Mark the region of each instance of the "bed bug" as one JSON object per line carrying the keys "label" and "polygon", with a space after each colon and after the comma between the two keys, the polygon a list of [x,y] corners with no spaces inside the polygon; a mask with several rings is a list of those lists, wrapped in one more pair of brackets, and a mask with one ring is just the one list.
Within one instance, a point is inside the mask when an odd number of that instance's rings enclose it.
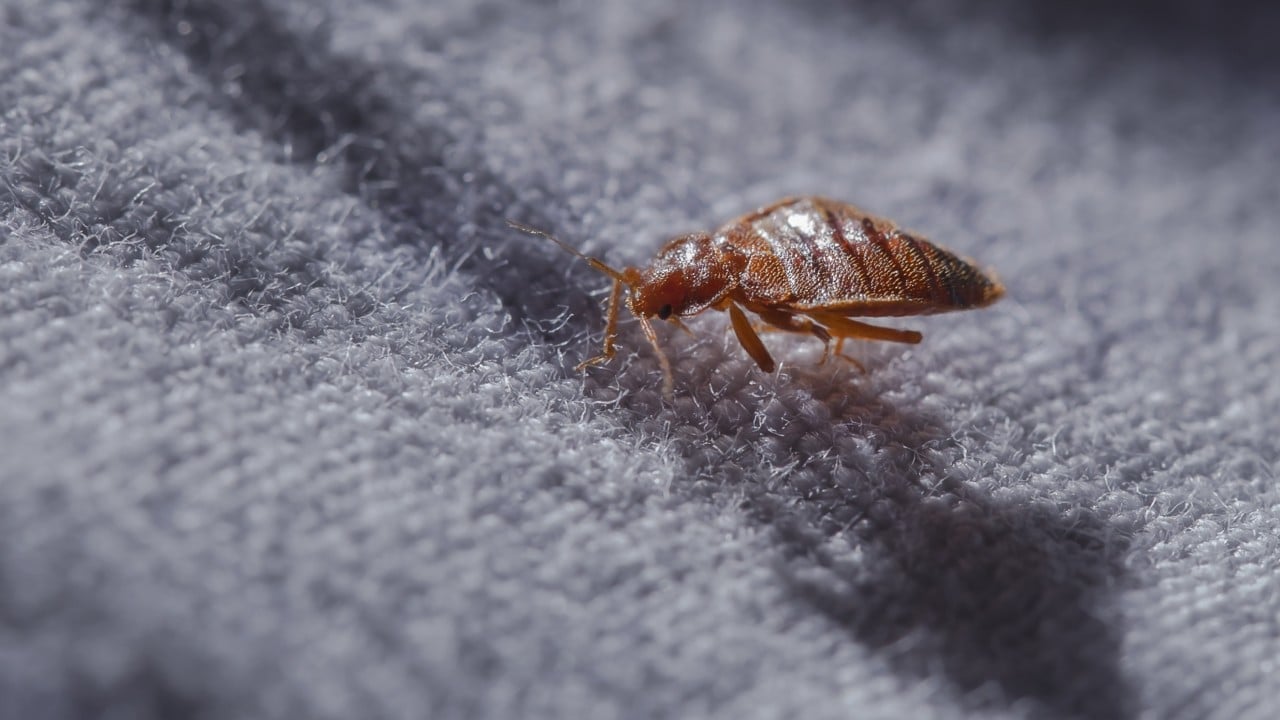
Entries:
{"label": "bed bug", "polygon": [[727,311],[738,341],[761,369],[772,373],[776,364],[744,311],[757,315],[764,327],[812,335],[823,341],[827,358],[834,338],[838,357],[846,339],[868,339],[915,344],[923,338],[919,332],[868,324],[853,318],[922,315],[989,306],[1005,293],[997,278],[963,258],[849,204],[820,197],[789,197],[740,217],[712,233],[696,232],[672,238],[645,269],[627,267],[619,270],[582,253],[550,234],[509,221],[513,227],[551,240],[612,279],[602,352],[578,365],[578,371],[613,358],[622,288],[629,290],[625,302],[655,350],[664,374],[663,395],[671,399],[674,382],[670,364],[658,341],[651,318],[682,324],[679,319],[710,309]]}

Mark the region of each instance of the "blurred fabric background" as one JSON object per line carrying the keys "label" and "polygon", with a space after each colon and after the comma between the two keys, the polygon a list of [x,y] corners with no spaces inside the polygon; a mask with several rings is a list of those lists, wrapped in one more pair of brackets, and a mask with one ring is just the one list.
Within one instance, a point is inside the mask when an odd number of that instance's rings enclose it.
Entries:
{"label": "blurred fabric background", "polygon": [[[1280,222],[1280,12],[1263,3],[1158,2],[475,2],[224,0],[4,0],[0,12],[0,705],[4,717],[555,718],[1273,717],[1280,704],[1280,384]],[[544,228],[613,264],[643,264],[669,235],[716,225],[787,194],[826,194],[882,215],[999,271],[1010,295],[992,310],[895,322],[926,334],[920,346],[851,345],[868,372],[820,360],[815,341],[768,334],[780,372],[760,374],[716,316],[693,321],[695,336],[662,332],[676,368],[676,403],[661,402],[659,370],[635,323],[624,323],[616,361],[580,376],[572,366],[599,349],[605,279],[545,241],[509,230],[506,217]]]}

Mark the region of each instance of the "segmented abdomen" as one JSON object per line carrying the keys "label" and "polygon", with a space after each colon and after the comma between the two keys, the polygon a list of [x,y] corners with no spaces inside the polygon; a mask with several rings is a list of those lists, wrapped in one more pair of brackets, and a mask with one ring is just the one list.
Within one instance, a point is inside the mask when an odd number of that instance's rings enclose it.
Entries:
{"label": "segmented abdomen", "polygon": [[854,206],[823,198],[811,197],[786,200],[726,225],[715,237],[716,244],[736,265],[742,302],[800,311],[808,309],[839,310],[851,315],[913,315],[963,309],[990,304],[1004,292],[999,283],[963,259],[927,241],[901,231],[889,221],[867,215]]}

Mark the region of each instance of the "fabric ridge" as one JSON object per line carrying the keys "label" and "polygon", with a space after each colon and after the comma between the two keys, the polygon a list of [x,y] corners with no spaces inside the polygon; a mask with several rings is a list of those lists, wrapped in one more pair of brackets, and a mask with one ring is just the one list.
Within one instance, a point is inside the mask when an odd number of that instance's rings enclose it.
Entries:
{"label": "fabric ridge", "polygon": [[[11,0],[0,7],[0,517],[0,715],[6,717],[519,718],[1269,718],[1280,704],[1278,437],[1280,101],[1272,86],[1280,13],[1264,3],[907,3],[625,2],[579,3],[239,0]],[[762,374],[716,312],[659,333],[674,370],[675,402],[664,402],[660,365],[635,321],[621,323],[617,358],[579,375],[573,366],[599,351],[609,280],[544,239],[512,230],[509,219],[546,231],[615,267],[644,264],[669,237],[716,226],[787,195],[822,195],[852,203],[996,271],[1008,295],[989,309],[885,322],[925,335],[920,345],[850,342],[844,351],[864,367],[826,361],[812,336],[763,334],[779,370]]]}

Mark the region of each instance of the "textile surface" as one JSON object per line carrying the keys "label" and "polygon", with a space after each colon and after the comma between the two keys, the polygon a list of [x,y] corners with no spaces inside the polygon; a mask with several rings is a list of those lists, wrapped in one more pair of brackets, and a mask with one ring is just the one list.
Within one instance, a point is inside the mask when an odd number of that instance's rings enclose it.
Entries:
{"label": "textile surface", "polygon": [[[4,0],[0,12],[0,705],[4,717],[554,718],[1271,717],[1280,703],[1280,386],[1274,378],[1280,351],[1280,104],[1276,12],[1260,4],[935,2],[413,2],[409,0]],[[599,349],[607,279],[545,240],[510,230],[508,217],[547,230],[614,265],[642,265],[664,240],[797,193],[852,201],[997,270],[1009,295],[992,309],[886,323],[924,332],[920,346],[852,343],[852,363],[824,362],[813,338],[766,334],[780,370],[760,373],[714,313],[660,336],[675,365],[675,402],[662,401],[660,370],[636,323],[623,322],[615,361],[580,375],[572,367]]]}

